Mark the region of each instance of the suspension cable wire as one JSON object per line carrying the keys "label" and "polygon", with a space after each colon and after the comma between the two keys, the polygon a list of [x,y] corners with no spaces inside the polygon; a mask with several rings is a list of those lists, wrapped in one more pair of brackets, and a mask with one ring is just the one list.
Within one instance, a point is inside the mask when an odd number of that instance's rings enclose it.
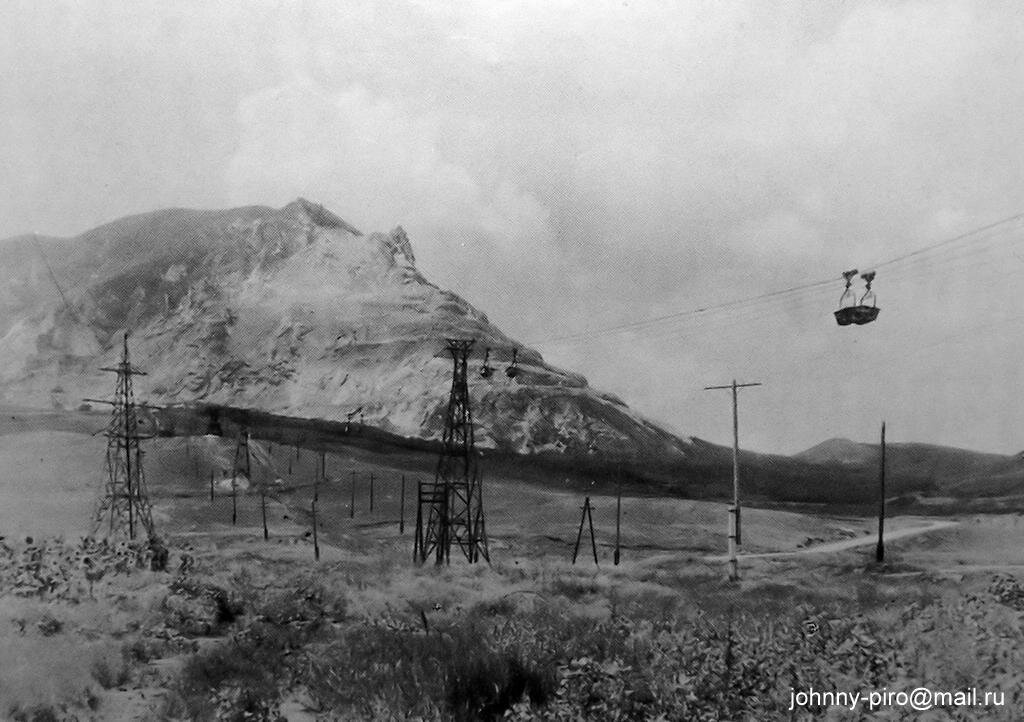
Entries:
{"label": "suspension cable wire", "polygon": [[[802,292],[812,292],[835,284],[836,280],[832,278],[801,284],[778,290],[723,302],[591,330],[538,339],[529,341],[530,346],[548,343],[562,343],[622,334],[629,331],[643,330],[683,319],[690,319],[723,311],[728,312],[756,304],[789,301]],[[998,234],[987,235],[1008,225],[1024,220],[1024,211],[958,235],[879,262],[866,268],[878,269],[882,267],[897,266],[893,274],[904,275],[912,270],[918,272],[929,266],[944,263],[942,256],[928,255],[936,252],[945,253],[951,247],[961,244],[982,243],[1001,239]],[[957,249],[954,258],[967,258],[976,253],[965,245]]]}

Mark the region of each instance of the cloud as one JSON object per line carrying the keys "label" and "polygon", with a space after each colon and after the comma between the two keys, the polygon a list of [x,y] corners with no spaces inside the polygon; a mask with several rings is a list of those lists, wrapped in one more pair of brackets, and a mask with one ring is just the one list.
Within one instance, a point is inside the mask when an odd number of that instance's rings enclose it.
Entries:
{"label": "cloud", "polygon": [[[254,3],[216,2],[126,6],[96,1],[53,6],[9,3],[0,9],[0,60],[13,71],[0,78],[0,155],[9,171],[0,181],[0,227],[72,233],[127,213],[169,206],[283,205],[300,194],[321,201],[365,231],[405,226],[427,277],[464,295],[512,334],[533,340],[622,323],[804,283],[901,254],[1017,211],[1024,189],[1024,132],[1018,118],[1024,103],[1024,14],[1015,2],[829,0],[584,4],[559,0],[448,4],[422,1]],[[761,396],[789,406],[785,424],[752,415],[751,441],[765,448],[811,446],[828,414],[836,434],[871,417],[888,402],[913,409],[912,385],[934,357],[915,350],[972,326],[973,315],[1012,305],[1019,283],[1012,277],[990,283],[1000,260],[965,253],[879,272],[883,316],[871,333],[892,360],[878,384],[862,383],[873,363],[864,334],[842,334],[827,325],[840,287],[773,304],[668,324],[628,338],[604,337],[553,350],[600,385],[696,434],[727,439],[728,423],[684,389],[737,374],[766,373],[774,385]],[[919,414],[920,438],[953,433],[931,417]],[[1010,432],[991,422],[975,434],[1008,445]],[[970,355],[958,346],[948,352],[955,372],[970,372]],[[1011,358],[1022,352],[1008,335],[985,337]],[[946,388],[948,406],[969,408],[968,391]],[[962,303],[933,298],[948,275]],[[686,382],[665,384],[673,368]],[[796,392],[787,374],[807,381]]]}

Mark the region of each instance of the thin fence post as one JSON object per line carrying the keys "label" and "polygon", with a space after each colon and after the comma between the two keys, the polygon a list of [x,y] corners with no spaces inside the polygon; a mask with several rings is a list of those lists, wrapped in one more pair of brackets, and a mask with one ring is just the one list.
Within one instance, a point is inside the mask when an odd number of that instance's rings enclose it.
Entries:
{"label": "thin fence post", "polygon": [[265,541],[269,539],[269,535],[267,523],[266,504],[266,494],[265,483],[261,488],[261,506],[263,529],[263,536]]}
{"label": "thin fence post", "polygon": [[596,547],[596,542],[593,525],[592,512],[589,502],[589,496],[587,499],[587,509],[586,513],[588,518],[592,547],[594,561],[596,566],[599,565]]}
{"label": "thin fence post", "polygon": [[572,558],[572,564],[575,565],[577,558],[582,535],[583,527],[586,516],[586,511],[589,507],[589,497],[586,497],[584,506],[581,509],[582,513]]}
{"label": "thin fence post", "polygon": [[315,561],[319,561],[320,557],[320,551],[318,543],[318,534],[317,529],[318,525],[316,509],[316,502],[315,500],[311,502],[313,530],[314,554]]}
{"label": "thin fence post", "polygon": [[406,481],[404,473],[401,477],[401,490],[400,513],[400,519],[399,528],[400,534],[404,534],[404,517],[406,493]]}
{"label": "thin fence post", "polygon": [[620,540],[621,518],[621,494],[622,490],[621,485],[621,478],[620,478],[617,490],[616,523],[616,533],[614,557],[614,565],[618,566],[620,562]]}

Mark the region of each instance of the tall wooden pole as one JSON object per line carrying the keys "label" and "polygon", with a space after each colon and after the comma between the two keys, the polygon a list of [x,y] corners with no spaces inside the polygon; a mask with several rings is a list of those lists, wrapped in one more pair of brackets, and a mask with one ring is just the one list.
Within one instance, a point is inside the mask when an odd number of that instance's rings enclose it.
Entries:
{"label": "tall wooden pole", "polygon": [[399,528],[400,534],[404,534],[404,518],[406,494],[406,481],[404,473],[401,477],[401,493],[400,516],[400,521]]}
{"label": "tall wooden pole", "polygon": [[316,509],[316,501],[314,500],[311,504],[313,531],[314,553],[315,562],[320,560],[320,552],[318,542],[318,530],[317,532],[318,523]]}
{"label": "tall wooden pole", "polygon": [[741,536],[739,486],[739,453],[738,430],[738,388],[761,386],[760,382],[738,384],[734,378],[730,385],[705,387],[705,390],[712,390],[727,389],[732,391],[733,435],[733,498],[732,505],[729,510],[728,547],[729,578],[734,581],[739,579],[737,547],[741,545]]}
{"label": "tall wooden pole", "polygon": [[212,469],[210,472],[209,488],[210,502],[213,503],[214,501],[214,472]]}
{"label": "tall wooden pole", "polygon": [[578,530],[578,534],[574,549],[572,560],[572,564],[576,563],[584,525],[586,518],[587,511],[589,508],[589,497],[586,497],[584,506],[581,509],[581,518]]}
{"label": "tall wooden pole", "polygon": [[236,481],[237,477],[233,472],[232,479],[232,525],[236,525],[237,519],[237,492]]}
{"label": "tall wooden pole", "polygon": [[265,484],[261,486],[261,506],[263,529],[263,534],[264,540],[269,540],[269,535],[267,523],[266,506],[266,493]]}
{"label": "tall wooden pole", "polygon": [[375,473],[371,472],[369,482],[370,482],[369,501],[369,508],[371,515],[374,510],[374,474]]}
{"label": "tall wooden pole", "polygon": [[883,420],[881,428],[879,475],[879,494],[878,540],[876,548],[876,562],[880,563],[884,562],[884,541],[883,537],[884,529],[885,507],[885,471],[886,453],[885,430],[885,423]]}
{"label": "tall wooden pole", "polygon": [[351,476],[352,477],[351,484],[350,509],[350,518],[354,518],[355,502],[356,471],[353,469]]}
{"label": "tall wooden pole", "polygon": [[621,495],[622,489],[621,474],[620,477],[617,490],[616,523],[616,532],[614,558],[614,565],[618,567],[620,560],[620,540],[621,518]]}
{"label": "tall wooden pole", "polygon": [[592,549],[595,565],[599,565],[596,547],[596,540],[594,530],[592,515],[592,510],[589,503],[589,496],[587,499],[587,504],[586,513],[588,518]]}

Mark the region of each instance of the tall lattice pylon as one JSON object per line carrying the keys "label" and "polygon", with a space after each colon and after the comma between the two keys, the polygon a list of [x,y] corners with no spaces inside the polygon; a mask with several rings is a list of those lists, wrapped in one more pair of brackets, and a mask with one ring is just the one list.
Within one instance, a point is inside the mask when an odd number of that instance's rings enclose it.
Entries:
{"label": "tall lattice pylon", "polygon": [[134,539],[139,528],[144,530],[149,538],[155,537],[151,507],[147,494],[140,441],[152,437],[140,433],[137,407],[134,397],[132,377],[146,374],[131,365],[128,347],[128,332],[123,337],[123,357],[117,367],[100,369],[117,374],[117,379],[114,400],[105,402],[113,405],[112,417],[105,433],[108,440],[106,455],[108,478],[104,495],[100,501],[95,519],[94,534],[104,529],[111,538],[127,532],[129,539]]}
{"label": "tall lattice pylon", "polygon": [[457,544],[469,562],[474,563],[482,557],[489,562],[489,553],[484,520],[480,479],[477,471],[472,418],[467,379],[467,363],[473,340],[446,339],[447,349],[453,358],[453,381],[446,415],[442,447],[433,484],[420,485],[418,497],[417,526],[414,544],[414,560],[422,564],[433,555],[436,565],[449,563],[452,543]]}
{"label": "tall lattice pylon", "polygon": [[249,446],[249,434],[248,429],[244,428],[239,431],[235,452],[232,470],[231,484],[232,496],[232,525],[237,524],[237,487],[239,476],[245,477],[247,489],[251,484],[251,458]]}

